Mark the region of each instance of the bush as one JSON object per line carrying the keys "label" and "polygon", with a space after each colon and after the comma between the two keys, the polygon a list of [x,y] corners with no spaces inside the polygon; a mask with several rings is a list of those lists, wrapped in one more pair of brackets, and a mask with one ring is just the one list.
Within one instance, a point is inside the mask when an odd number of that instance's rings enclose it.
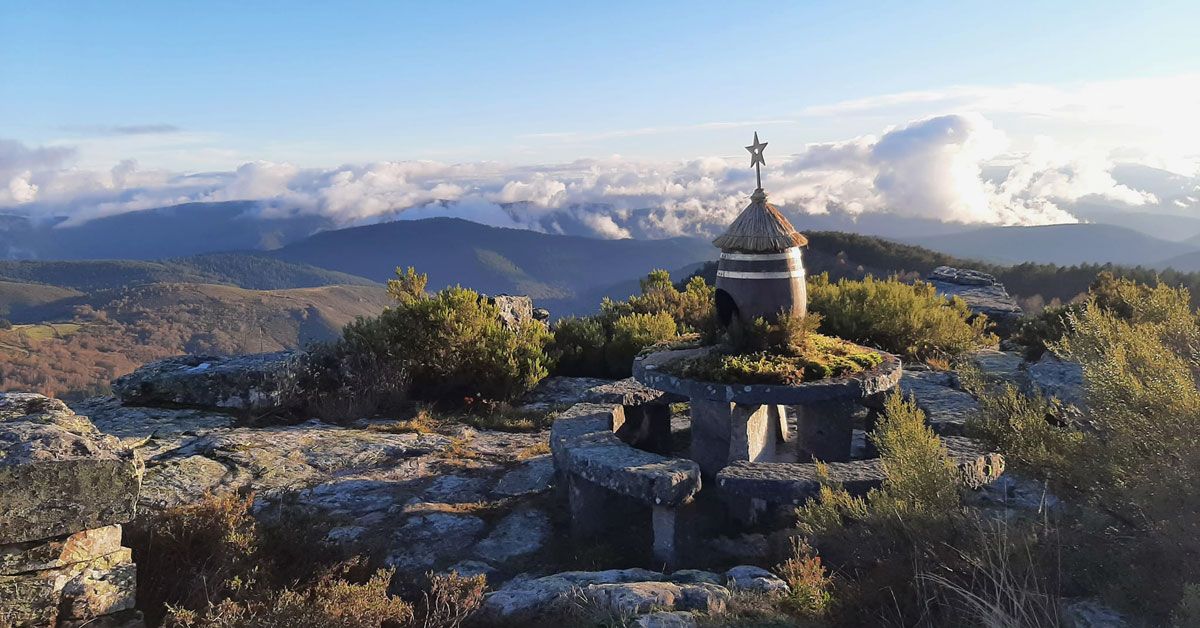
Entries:
{"label": "bush", "polygon": [[474,291],[455,286],[431,295],[424,294],[425,277],[410,269],[389,283],[389,292],[398,303],[375,318],[359,318],[344,328],[342,337],[334,346],[318,351],[312,361],[318,384],[311,387],[333,397],[379,396],[394,399],[401,396],[434,401],[461,401],[468,398],[510,400],[528,391],[549,373],[545,350],[552,337],[544,325],[532,320],[511,329],[501,321],[498,308]]}
{"label": "bush", "polygon": [[682,291],[672,284],[667,271],[654,270],[641,283],[642,293],[625,301],[603,300],[600,314],[587,317],[562,319],[554,326],[554,341],[549,353],[559,375],[621,378],[630,376],[633,358],[646,347],[671,339],[680,334],[699,334],[714,339],[717,333],[713,297],[716,290],[698,277],[692,277]]}
{"label": "bush", "polygon": [[1006,464],[1044,478],[1054,478],[1059,486],[1074,484],[1079,462],[1083,455],[1084,435],[1077,426],[1066,422],[1064,409],[1054,400],[1048,400],[1040,395],[1026,396],[1010,383],[996,390],[979,392],[979,411],[968,419],[967,426],[969,431],[991,445],[1005,456]]}
{"label": "bush", "polygon": [[793,554],[776,568],[779,575],[790,587],[784,602],[785,607],[795,615],[812,618],[821,617],[827,612],[831,601],[831,579],[824,568],[819,557],[806,540],[793,538],[791,542]]}
{"label": "bush", "polygon": [[995,345],[997,338],[987,331],[989,322],[981,315],[974,316],[960,299],[948,299],[937,294],[932,285],[925,283],[907,284],[894,279],[880,280],[868,276],[863,281],[842,280],[832,283],[826,274],[809,277],[808,289],[809,308],[823,316],[821,332],[869,345],[913,359],[957,356],[979,347]]}
{"label": "bush", "polygon": [[560,319],[553,328],[554,339],[551,351],[556,365],[556,374],[567,376],[592,376],[609,373],[605,354],[605,346],[609,340],[600,317],[569,318]]}

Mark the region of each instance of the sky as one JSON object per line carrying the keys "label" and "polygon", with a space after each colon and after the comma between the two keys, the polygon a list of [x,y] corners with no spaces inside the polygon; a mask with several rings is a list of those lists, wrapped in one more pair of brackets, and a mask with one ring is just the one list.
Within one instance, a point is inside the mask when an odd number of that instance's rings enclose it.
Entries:
{"label": "sky", "polygon": [[[338,2],[0,2],[0,209],[88,218],[185,200],[268,199],[277,209],[333,213],[355,223],[451,200],[470,216],[546,229],[545,213],[579,213],[599,204],[598,235],[670,235],[733,213],[746,195],[745,146],[756,129],[768,143],[765,183],[796,212],[888,211],[953,221],[1016,224],[1071,221],[1069,203],[1092,197],[1131,207],[1162,202],[1112,180],[1113,163],[1141,163],[1190,177],[1200,174],[1200,37],[1200,2],[886,2]],[[661,211],[654,226],[633,230],[621,213],[652,206]]]}

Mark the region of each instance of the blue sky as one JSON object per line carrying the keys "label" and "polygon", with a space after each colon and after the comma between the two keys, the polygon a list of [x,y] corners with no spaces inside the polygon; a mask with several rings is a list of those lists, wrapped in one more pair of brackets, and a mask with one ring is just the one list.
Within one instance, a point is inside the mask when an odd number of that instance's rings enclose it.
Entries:
{"label": "blue sky", "polygon": [[[673,235],[725,220],[742,204],[748,175],[743,149],[756,129],[769,144],[765,180],[778,202],[797,212],[888,212],[966,222],[1033,224],[1074,220],[1072,203],[1097,200],[1125,207],[1200,207],[1200,189],[1173,200],[1129,188],[1110,176],[1115,163],[1137,162],[1189,177],[1200,176],[1200,2],[754,2],[125,2],[0,2],[0,209],[81,219],[191,200],[259,199],[300,211],[328,213],[347,223],[430,213],[435,201],[475,219],[543,228],[561,213],[607,237]],[[652,217],[634,226],[631,211],[649,208]]]}
{"label": "blue sky", "polygon": [[[230,151],[230,161],[253,157],[317,165],[381,159],[557,161],[614,154],[655,159],[738,152],[746,129],[683,129],[677,132],[619,135],[630,131],[718,123],[790,121],[811,106],[894,93],[967,85],[1054,84],[1177,74],[1197,70],[1199,2],[932,3],[530,2],[340,2],[160,2],[5,2],[0,17],[0,135],[34,144],[65,140],[105,126],[167,125],[211,137],[215,148]],[[783,123],[767,132],[778,144],[834,140],[859,131],[844,125]],[[216,155],[196,160],[199,167],[223,165]]]}

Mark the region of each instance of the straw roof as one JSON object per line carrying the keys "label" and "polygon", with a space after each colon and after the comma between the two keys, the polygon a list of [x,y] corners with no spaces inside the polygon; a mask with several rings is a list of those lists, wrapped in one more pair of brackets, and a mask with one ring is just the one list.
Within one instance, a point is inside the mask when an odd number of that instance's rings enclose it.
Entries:
{"label": "straw roof", "polygon": [[789,221],[772,205],[766,201],[766,195],[760,188],[751,198],[751,202],[734,221],[724,234],[715,239],[713,243],[724,251],[739,251],[747,253],[781,251],[794,246],[803,246],[808,243],[807,238],[796,231]]}

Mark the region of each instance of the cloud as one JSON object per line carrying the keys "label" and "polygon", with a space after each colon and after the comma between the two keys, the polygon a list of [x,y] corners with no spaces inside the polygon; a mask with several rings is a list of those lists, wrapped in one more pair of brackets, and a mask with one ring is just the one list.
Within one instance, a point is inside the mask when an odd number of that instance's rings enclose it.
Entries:
{"label": "cloud", "polygon": [[[755,178],[742,159],[707,157],[675,162],[652,162],[613,157],[538,166],[510,166],[493,162],[451,164],[429,161],[379,162],[319,169],[265,161],[247,162],[234,170],[186,175],[160,170],[143,170],[128,159],[105,171],[70,168],[71,150],[60,148],[32,148],[11,140],[0,142],[0,208],[19,209],[35,217],[67,217],[66,224],[76,224],[105,215],[191,201],[257,200],[263,215],[319,214],[340,225],[432,216],[456,216],[496,225],[610,238],[710,235],[727,225],[747,203]],[[1010,139],[983,114],[968,112],[919,118],[872,135],[805,146],[797,153],[769,158],[763,181],[775,204],[791,214],[845,214],[890,213],[908,217],[980,224],[1043,224],[1076,221],[1064,206],[1089,197],[1132,206],[1158,202],[1153,195],[1118,184],[1111,175],[1113,164],[1103,153],[1069,148],[1042,137],[1032,150],[1012,153]]]}
{"label": "cloud", "polygon": [[131,125],[68,125],[60,128],[65,131],[90,135],[107,136],[153,135],[177,133],[183,131],[179,126],[168,124],[133,124]]}

